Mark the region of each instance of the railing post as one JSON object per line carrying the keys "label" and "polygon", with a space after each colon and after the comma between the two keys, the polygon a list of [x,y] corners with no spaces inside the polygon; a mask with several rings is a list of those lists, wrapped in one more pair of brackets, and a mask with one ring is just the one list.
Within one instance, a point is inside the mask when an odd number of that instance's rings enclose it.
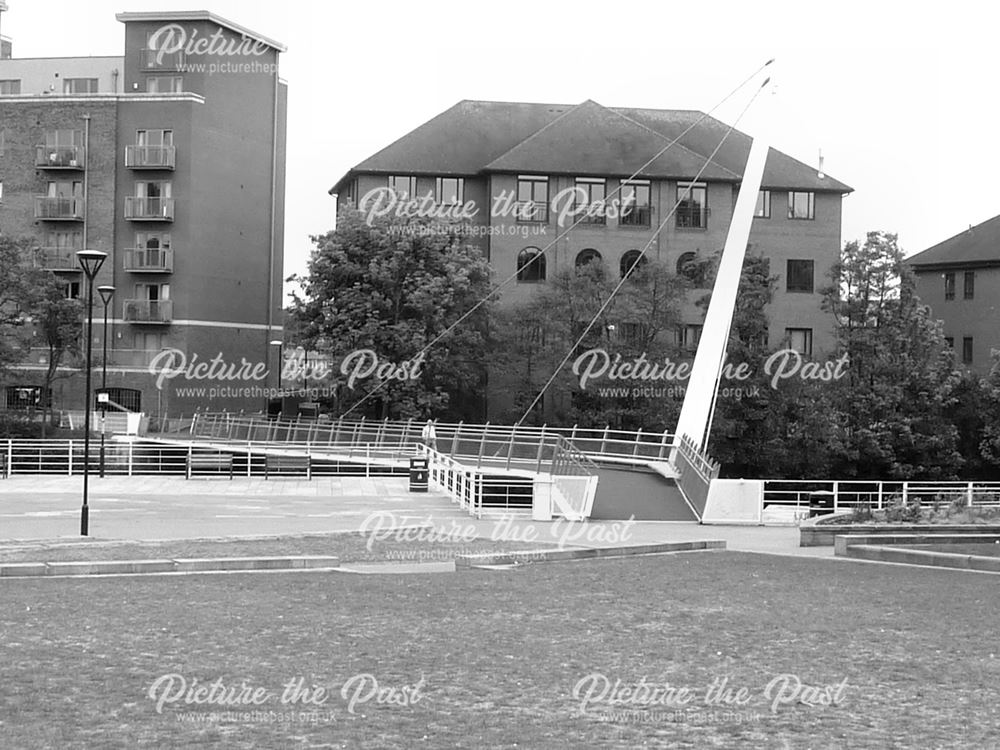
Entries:
{"label": "railing post", "polygon": [[370,478],[370,471],[371,467],[370,462],[370,443],[365,443],[365,453],[366,457],[365,462],[365,474],[366,478]]}
{"label": "railing post", "polygon": [[508,451],[506,467],[508,470],[510,469],[511,459],[513,451],[516,429],[516,425],[512,427],[511,432],[510,441],[508,447]]}
{"label": "railing post", "polygon": [[667,439],[669,434],[667,430],[664,430],[663,436],[661,440],[661,443],[658,455],[658,459],[663,459],[667,446]]}
{"label": "railing post", "polygon": [[128,444],[127,461],[127,476],[133,476],[134,460],[134,443],[130,441]]}
{"label": "railing post", "polygon": [[546,425],[543,424],[541,431],[536,459],[536,473],[541,473],[541,469],[542,459],[545,442],[545,433]]}
{"label": "railing post", "polygon": [[883,485],[882,481],[878,481],[877,500],[877,509],[881,510],[883,506]]}
{"label": "railing post", "polygon": [[186,464],[186,479],[190,479],[191,475],[191,459],[193,451],[193,443],[189,442],[188,447],[187,459]]}
{"label": "railing post", "polygon": [[476,467],[478,470],[481,466],[486,447],[486,438],[489,427],[489,421],[483,427],[478,455],[477,458]]}
{"label": "railing post", "polygon": [[904,481],[902,484],[902,501],[904,506],[908,504],[908,482]]}
{"label": "railing post", "polygon": [[[71,476],[73,475],[73,441],[72,439],[68,441],[68,448],[69,452],[68,461],[68,475]],[[12,466],[12,462],[10,454],[8,460],[8,472],[10,473]]]}
{"label": "railing post", "polygon": [[973,482],[969,481],[967,488],[967,504],[969,507],[973,507],[974,495],[974,491]]}
{"label": "railing post", "polygon": [[637,456],[641,438],[642,436],[642,431],[640,428],[637,432],[636,439],[633,450],[633,457]]}
{"label": "railing post", "polygon": [[838,512],[839,502],[839,481],[834,481],[833,484],[834,503],[833,508],[834,512]]}
{"label": "railing post", "polygon": [[599,455],[604,455],[610,427],[607,424],[603,434],[602,440],[601,447],[599,451]]}
{"label": "railing post", "polygon": [[[7,443],[6,457],[7,475],[11,476],[13,472],[13,452],[12,450],[13,440],[8,438]],[[72,450],[70,446],[70,458],[72,455]],[[73,443],[70,440],[70,445]],[[70,459],[70,465],[71,463],[71,457]]]}
{"label": "railing post", "polygon": [[247,443],[247,477],[250,478],[251,477],[252,457],[252,441],[248,440]]}
{"label": "railing post", "polygon": [[343,420],[342,416],[337,419],[336,427],[331,430],[332,444],[339,444],[339,438]]}
{"label": "railing post", "polygon": [[453,436],[452,443],[451,456],[454,457],[457,453],[458,443],[461,429],[464,424],[464,420],[460,420],[454,431]]}

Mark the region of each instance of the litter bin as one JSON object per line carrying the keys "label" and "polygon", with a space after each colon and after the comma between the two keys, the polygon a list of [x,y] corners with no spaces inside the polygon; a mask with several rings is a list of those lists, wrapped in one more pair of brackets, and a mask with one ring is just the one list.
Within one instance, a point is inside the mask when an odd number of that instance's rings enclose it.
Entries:
{"label": "litter bin", "polygon": [[830,491],[818,491],[810,493],[810,512],[809,517],[811,518],[815,516],[829,514],[834,512],[834,493]]}
{"label": "litter bin", "polygon": [[409,492],[428,492],[429,476],[428,459],[421,457],[412,457],[409,462]]}

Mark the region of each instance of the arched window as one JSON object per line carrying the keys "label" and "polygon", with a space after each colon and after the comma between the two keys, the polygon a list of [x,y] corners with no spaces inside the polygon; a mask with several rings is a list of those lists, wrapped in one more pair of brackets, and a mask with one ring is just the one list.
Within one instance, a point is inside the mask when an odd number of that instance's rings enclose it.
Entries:
{"label": "arched window", "polygon": [[595,261],[599,263],[602,262],[602,256],[598,251],[592,248],[588,248],[581,251],[577,256],[575,262],[576,268],[580,268],[589,264]]}
{"label": "arched window", "polygon": [[679,256],[676,266],[677,275],[686,278],[699,288],[703,287],[705,282],[705,272],[704,265],[699,261],[697,252],[685,252]]}
{"label": "arched window", "polygon": [[646,265],[647,259],[639,250],[630,250],[623,255],[620,262],[620,274],[622,278],[626,278],[633,270],[634,265],[636,271]]}
{"label": "arched window", "polygon": [[520,252],[517,259],[517,282],[540,282],[545,280],[546,276],[546,261],[545,257],[537,247],[527,247]]}

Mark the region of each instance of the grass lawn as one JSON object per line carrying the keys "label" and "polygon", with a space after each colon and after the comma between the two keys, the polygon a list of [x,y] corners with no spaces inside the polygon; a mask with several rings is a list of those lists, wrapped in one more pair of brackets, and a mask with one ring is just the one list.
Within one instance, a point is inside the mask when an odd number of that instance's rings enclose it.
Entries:
{"label": "grass lawn", "polygon": [[[964,572],[722,552],[703,552],[575,563],[528,565],[505,571],[466,571],[452,574],[372,576],[316,573],[0,581],[0,748],[220,747],[247,748],[341,747],[348,748],[586,748],[590,747],[753,748],[988,748],[1000,746],[1000,644],[997,640],[998,577]],[[610,714],[618,707],[597,703],[584,714],[573,686],[593,672],[623,682],[689,687],[700,704],[711,681],[728,677],[729,688],[747,690],[747,704],[736,709],[692,707],[689,714],[654,705],[641,721]],[[275,697],[256,709],[166,703],[160,714],[146,692],[157,678],[171,672],[206,685],[221,678],[227,688],[259,688]],[[848,681],[839,706],[771,705],[763,690],[774,677],[787,673],[816,688]],[[358,702],[350,714],[340,686],[363,672],[373,675],[382,689],[426,681],[410,706]],[[314,715],[299,717],[302,706],[282,706],[277,699],[288,681],[299,677],[334,693]],[[211,721],[213,712],[258,710],[257,719]]]}
{"label": "grass lawn", "polygon": [[[313,555],[331,555],[339,557],[342,563],[395,561],[402,562],[440,562],[453,560],[456,555],[553,547],[554,543],[529,543],[484,539],[466,540],[457,536],[448,541],[415,538],[377,537],[351,532],[345,533],[246,540],[199,540],[156,542],[109,542],[103,541],[63,542],[47,544],[31,543],[0,544],[0,562],[53,562],[228,557]],[[442,527],[439,533],[444,533],[450,527]]]}

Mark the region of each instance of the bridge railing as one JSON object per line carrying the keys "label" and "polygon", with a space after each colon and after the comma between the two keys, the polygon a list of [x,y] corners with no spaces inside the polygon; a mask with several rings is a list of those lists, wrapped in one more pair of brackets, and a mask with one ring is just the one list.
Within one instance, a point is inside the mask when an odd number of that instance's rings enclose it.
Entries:
{"label": "bridge railing", "polygon": [[719,476],[720,466],[698,447],[692,439],[685,435],[677,442],[677,449],[675,459],[675,468],[677,472],[677,483],[687,501],[695,512],[698,518],[702,518],[708,497],[711,481]]}

